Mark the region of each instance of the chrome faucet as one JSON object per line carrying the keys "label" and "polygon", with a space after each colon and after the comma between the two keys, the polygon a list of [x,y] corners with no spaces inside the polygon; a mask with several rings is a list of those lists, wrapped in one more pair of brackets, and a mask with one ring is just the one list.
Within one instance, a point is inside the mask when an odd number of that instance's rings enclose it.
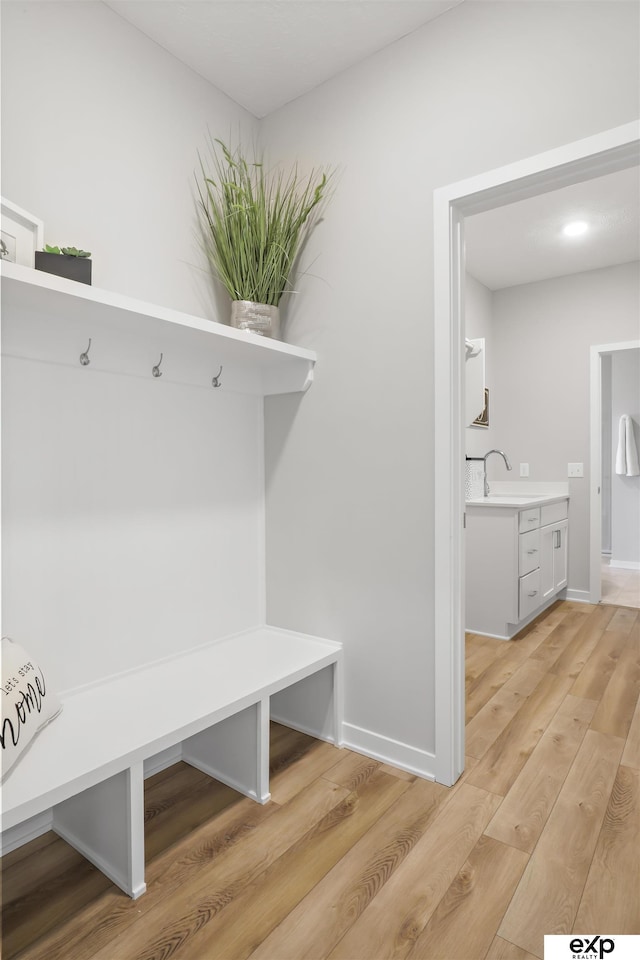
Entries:
{"label": "chrome faucet", "polygon": [[487,477],[487,458],[492,454],[498,454],[503,457],[507,470],[512,470],[511,464],[508,458],[504,452],[496,449],[492,449],[485,454],[483,458],[484,470],[484,498],[488,497],[490,492]]}

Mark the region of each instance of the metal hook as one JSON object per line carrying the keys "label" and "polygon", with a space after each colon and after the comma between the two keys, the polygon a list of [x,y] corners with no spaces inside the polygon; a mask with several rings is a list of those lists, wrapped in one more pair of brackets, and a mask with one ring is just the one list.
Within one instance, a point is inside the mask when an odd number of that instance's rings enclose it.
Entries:
{"label": "metal hook", "polygon": [[221,365],[217,375],[215,375],[212,379],[212,385],[215,389],[221,386],[220,380],[219,379],[222,373],[223,368]]}
{"label": "metal hook", "polygon": [[152,375],[156,378],[161,377],[162,373],[159,369],[163,359],[163,355],[161,352],[160,359],[157,364],[152,369]]}
{"label": "metal hook", "polygon": [[92,340],[89,337],[89,342],[86,351],[81,354],[79,358],[81,365],[89,365],[90,359],[88,355]]}

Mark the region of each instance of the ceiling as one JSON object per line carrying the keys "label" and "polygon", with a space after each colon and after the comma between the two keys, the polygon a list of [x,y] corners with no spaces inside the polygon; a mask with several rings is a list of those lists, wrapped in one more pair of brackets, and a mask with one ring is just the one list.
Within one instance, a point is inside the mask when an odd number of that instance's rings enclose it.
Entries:
{"label": "ceiling", "polygon": [[[640,175],[638,166],[573,185],[466,218],[464,227],[467,271],[491,290],[595,269],[640,259]],[[590,228],[582,236],[570,238],[563,235],[562,228],[567,222],[586,221]]]}
{"label": "ceiling", "polygon": [[[464,0],[104,0],[106,5],[258,118],[264,117],[459,4]],[[468,271],[491,290],[640,259],[640,179],[636,168],[561,189],[468,218],[465,227]],[[589,221],[591,228],[584,236],[570,240],[561,234],[563,224],[578,219]]]}
{"label": "ceiling", "polygon": [[262,118],[459,4],[464,0],[104,0],[109,7],[257,117]]}

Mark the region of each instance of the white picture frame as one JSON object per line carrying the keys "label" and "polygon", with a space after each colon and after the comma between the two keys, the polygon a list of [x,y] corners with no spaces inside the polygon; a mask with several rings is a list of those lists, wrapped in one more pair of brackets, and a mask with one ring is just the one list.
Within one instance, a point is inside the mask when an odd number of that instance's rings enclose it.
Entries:
{"label": "white picture frame", "polygon": [[0,258],[2,262],[12,262],[28,267],[35,268],[35,250],[43,248],[44,238],[44,225],[42,221],[10,201],[0,197],[1,203],[0,232]]}

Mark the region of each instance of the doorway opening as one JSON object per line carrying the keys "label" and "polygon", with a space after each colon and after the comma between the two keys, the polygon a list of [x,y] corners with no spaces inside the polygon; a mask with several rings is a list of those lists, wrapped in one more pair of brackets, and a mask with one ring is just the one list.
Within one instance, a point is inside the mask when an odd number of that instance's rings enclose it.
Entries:
{"label": "doorway opening", "polygon": [[[463,402],[464,398],[464,217],[640,164],[640,124],[632,123],[434,191],[435,401],[435,548],[438,559],[435,575],[435,774],[437,781],[451,786],[464,769],[464,470]],[[595,495],[592,472],[591,502]]]}
{"label": "doorway opening", "polygon": [[[637,557],[637,533],[638,529],[637,498],[638,477],[634,475],[633,465],[626,462],[626,453],[620,442],[619,422],[629,402],[637,404],[640,340],[591,346],[590,364],[590,438],[592,489],[590,522],[591,534],[590,567],[591,601],[640,607],[640,564]],[[629,429],[634,430],[633,420]]]}

